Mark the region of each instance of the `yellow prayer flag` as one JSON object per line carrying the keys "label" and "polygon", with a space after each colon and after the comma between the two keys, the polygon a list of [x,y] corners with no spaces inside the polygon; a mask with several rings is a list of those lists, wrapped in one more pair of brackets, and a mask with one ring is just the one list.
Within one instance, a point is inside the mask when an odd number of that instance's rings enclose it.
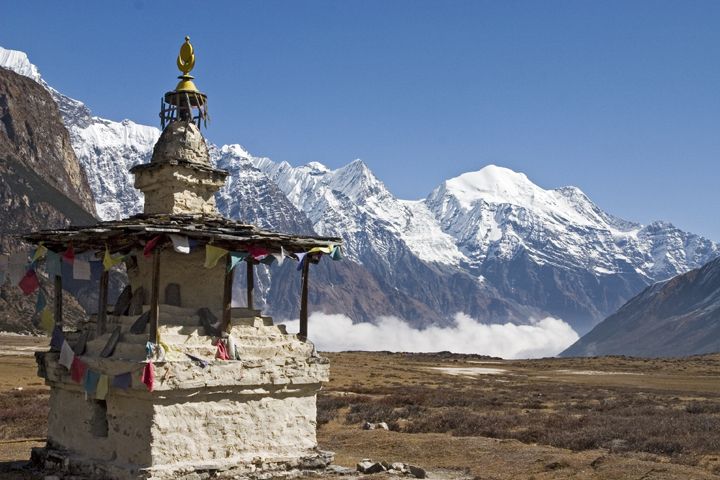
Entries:
{"label": "yellow prayer flag", "polygon": [[207,244],[206,247],[206,257],[204,267],[207,268],[212,268],[216,266],[220,258],[221,258],[229,252],[227,250]]}
{"label": "yellow prayer flag", "polygon": [[309,250],[307,253],[323,253],[330,254],[332,251],[332,247],[328,246],[329,247],[315,247]]}
{"label": "yellow prayer flag", "polygon": [[53,313],[50,307],[46,307],[41,311],[40,318],[40,327],[49,334],[53,331],[55,323]]}
{"label": "yellow prayer flag", "polygon": [[121,255],[117,257],[112,257],[108,248],[106,248],[103,260],[103,265],[105,270],[108,271],[114,266],[118,264],[123,261],[123,256]]}
{"label": "yellow prayer flag", "polygon": [[108,375],[101,374],[98,381],[96,388],[95,397],[98,400],[104,400],[108,392]]}
{"label": "yellow prayer flag", "polygon": [[41,258],[45,256],[48,250],[44,245],[40,244],[36,249],[33,255],[32,260],[34,262]]}

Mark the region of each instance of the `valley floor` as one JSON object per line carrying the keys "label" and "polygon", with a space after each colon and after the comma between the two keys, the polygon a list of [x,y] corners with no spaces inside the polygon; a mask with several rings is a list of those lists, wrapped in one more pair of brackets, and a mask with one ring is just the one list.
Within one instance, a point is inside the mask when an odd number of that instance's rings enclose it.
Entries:
{"label": "valley floor", "polygon": [[[318,398],[318,438],[321,448],[336,452],[336,464],[353,467],[362,458],[410,463],[427,469],[430,478],[511,479],[720,479],[720,355],[663,360],[648,360],[617,357],[507,361],[470,355],[345,352],[324,354],[331,360],[331,379]],[[12,472],[12,462],[28,460],[31,447],[42,445],[47,413],[47,389],[36,375],[32,349],[44,349],[48,339],[1,335],[0,340],[0,478],[26,478]],[[386,422],[391,430],[363,430],[363,422]]]}

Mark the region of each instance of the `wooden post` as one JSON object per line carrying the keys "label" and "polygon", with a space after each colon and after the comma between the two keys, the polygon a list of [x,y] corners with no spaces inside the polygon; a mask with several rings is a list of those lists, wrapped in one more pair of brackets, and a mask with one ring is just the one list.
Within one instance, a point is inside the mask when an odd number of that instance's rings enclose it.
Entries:
{"label": "wooden post", "polygon": [[253,260],[249,255],[246,259],[247,267],[247,304],[247,309],[254,309],[253,295],[254,285],[254,271]]}
{"label": "wooden post", "polygon": [[63,305],[62,282],[62,277],[59,275],[55,275],[54,286],[55,303],[54,314],[55,326],[59,327],[62,331],[63,321]]}
{"label": "wooden post", "polygon": [[152,343],[157,343],[158,337],[159,304],[160,263],[160,253],[161,249],[158,245],[153,252],[153,259],[152,282],[151,289],[150,312],[150,322],[149,341]]}
{"label": "wooden post", "polygon": [[97,316],[96,333],[98,337],[104,334],[106,325],[107,311],[108,284],[109,278],[109,271],[103,268],[103,271],[100,278],[98,308]]}
{"label": "wooden post", "polygon": [[232,291],[234,271],[230,269],[232,262],[231,254],[227,254],[224,284],[223,301],[223,312],[221,330],[222,332],[229,331],[231,320],[232,296]]}
{"label": "wooden post", "polygon": [[301,304],[300,311],[300,321],[299,336],[304,339],[306,339],[308,334],[308,307],[307,303],[308,299],[308,280],[310,259],[308,254],[303,258],[302,279]]}

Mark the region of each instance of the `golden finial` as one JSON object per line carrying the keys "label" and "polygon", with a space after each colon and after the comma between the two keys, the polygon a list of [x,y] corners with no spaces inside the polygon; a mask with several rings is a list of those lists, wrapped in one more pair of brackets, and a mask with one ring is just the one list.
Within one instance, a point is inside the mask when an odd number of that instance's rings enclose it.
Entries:
{"label": "golden finial", "polygon": [[194,66],[195,62],[194,50],[190,42],[190,37],[186,35],[185,41],[181,47],[180,52],[177,58],[177,66],[184,76],[187,76]]}
{"label": "golden finial", "polygon": [[176,87],[176,91],[191,92],[199,92],[192,80],[195,78],[188,74],[193,68],[195,64],[195,59],[194,50],[190,42],[190,37],[186,35],[185,40],[180,49],[180,52],[177,58],[177,65],[183,75],[179,76],[180,81]]}

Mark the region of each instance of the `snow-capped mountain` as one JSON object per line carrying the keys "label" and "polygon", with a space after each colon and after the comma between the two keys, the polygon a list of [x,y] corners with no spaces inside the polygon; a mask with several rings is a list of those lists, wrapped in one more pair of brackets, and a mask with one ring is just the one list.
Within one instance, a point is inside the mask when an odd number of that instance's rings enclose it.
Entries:
{"label": "snow-capped mountain", "polygon": [[[334,270],[320,263],[319,279],[332,287],[318,292],[312,302],[325,311],[349,313],[357,320],[371,320],[379,315],[397,315],[416,325],[449,322],[453,314],[460,311],[485,321],[525,321],[549,314],[569,321],[581,334],[647,286],[704,264],[719,254],[718,244],[660,221],[644,226],[606,214],[576,187],[542,189],[523,174],[493,165],[444,181],[423,200],[411,201],[396,198],[360,159],[334,170],[316,162],[297,167],[252,155],[239,145],[210,146],[211,156],[218,167],[230,171],[231,177],[216,198],[223,215],[290,232],[340,236],[344,239],[347,262],[338,263]],[[148,161],[160,130],[128,121],[115,122],[92,116],[83,104],[49,88],[24,53],[0,49],[0,64],[30,77],[49,89],[58,102],[80,163],[84,164],[100,217],[107,219],[139,212],[141,200],[128,171],[133,164]],[[288,287],[290,271],[263,275],[261,291],[277,315],[294,316],[296,285]]]}

